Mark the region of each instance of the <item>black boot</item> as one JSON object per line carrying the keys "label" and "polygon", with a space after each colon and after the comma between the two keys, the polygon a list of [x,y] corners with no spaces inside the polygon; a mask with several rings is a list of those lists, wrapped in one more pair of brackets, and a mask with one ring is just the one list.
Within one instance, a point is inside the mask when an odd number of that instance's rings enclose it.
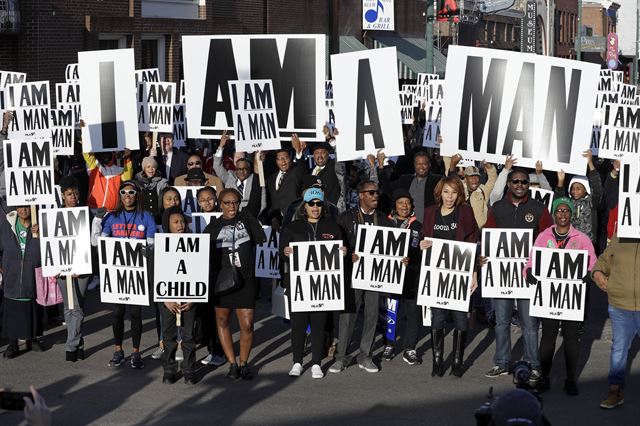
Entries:
{"label": "black boot", "polygon": [[83,338],[81,338],[78,346],[76,351],[77,353],[77,359],[79,360],[83,360],[85,359],[84,346],[84,342]]}
{"label": "black boot", "polygon": [[74,351],[66,351],[66,361],[72,362],[76,362],[78,359],[78,351],[77,349]]}
{"label": "black boot", "polygon": [[9,359],[15,358],[19,353],[19,344],[18,340],[12,340],[3,354],[3,357]]}
{"label": "black boot", "polygon": [[456,329],[453,334],[453,360],[451,372],[454,376],[458,377],[462,377],[464,370],[464,351],[466,342],[467,332],[465,331],[460,331]]}
{"label": "black boot", "polygon": [[437,376],[442,377],[444,374],[444,365],[443,361],[444,343],[444,339],[445,329],[433,329],[431,334],[432,338],[433,364],[433,367],[431,377]]}

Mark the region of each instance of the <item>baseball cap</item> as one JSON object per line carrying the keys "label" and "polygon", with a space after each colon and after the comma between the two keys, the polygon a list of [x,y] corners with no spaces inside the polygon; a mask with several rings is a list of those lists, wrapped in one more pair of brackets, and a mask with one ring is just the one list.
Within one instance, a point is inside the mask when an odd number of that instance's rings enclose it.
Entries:
{"label": "baseball cap", "polygon": [[480,176],[480,173],[477,167],[473,166],[467,166],[464,171],[465,177],[470,176]]}

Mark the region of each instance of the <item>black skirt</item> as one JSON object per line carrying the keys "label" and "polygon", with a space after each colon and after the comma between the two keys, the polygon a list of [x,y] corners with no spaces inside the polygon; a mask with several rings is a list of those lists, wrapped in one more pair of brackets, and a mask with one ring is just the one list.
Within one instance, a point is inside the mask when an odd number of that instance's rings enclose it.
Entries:
{"label": "black skirt", "polygon": [[243,286],[238,290],[231,293],[217,296],[214,297],[214,307],[236,309],[255,309],[257,294],[257,281],[254,277],[244,278],[243,279],[240,273],[240,277],[243,282]]}
{"label": "black skirt", "polygon": [[2,323],[3,337],[12,340],[24,339],[27,340],[32,340],[43,334],[42,317],[42,308],[37,304],[35,299],[31,299],[27,301],[20,301],[4,297],[3,302],[4,305]]}

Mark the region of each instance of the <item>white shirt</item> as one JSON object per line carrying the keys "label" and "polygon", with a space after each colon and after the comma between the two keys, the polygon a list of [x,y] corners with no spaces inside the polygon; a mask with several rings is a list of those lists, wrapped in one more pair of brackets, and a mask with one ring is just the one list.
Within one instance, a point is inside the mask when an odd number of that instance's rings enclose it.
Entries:
{"label": "white shirt", "polygon": [[279,190],[280,184],[280,182],[283,177],[286,173],[287,172],[281,171],[280,171],[276,179],[275,185],[275,189],[278,190]]}

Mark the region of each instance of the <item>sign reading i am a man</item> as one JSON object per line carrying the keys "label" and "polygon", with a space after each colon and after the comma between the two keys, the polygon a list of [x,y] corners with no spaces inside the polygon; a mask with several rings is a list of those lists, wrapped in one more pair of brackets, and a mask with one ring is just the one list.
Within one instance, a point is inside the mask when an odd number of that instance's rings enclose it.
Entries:
{"label": "sign reading i am a man", "polygon": [[98,243],[101,301],[103,303],[125,304],[149,306],[149,297],[147,281],[147,262],[144,252],[146,248],[146,239],[131,239],[107,237],[99,237]]}
{"label": "sign reading i am a man", "polygon": [[42,276],[47,277],[59,275],[79,275],[92,274],[89,215],[88,207],[76,207],[72,208],[39,209],[40,240],[40,246],[42,265]]}

